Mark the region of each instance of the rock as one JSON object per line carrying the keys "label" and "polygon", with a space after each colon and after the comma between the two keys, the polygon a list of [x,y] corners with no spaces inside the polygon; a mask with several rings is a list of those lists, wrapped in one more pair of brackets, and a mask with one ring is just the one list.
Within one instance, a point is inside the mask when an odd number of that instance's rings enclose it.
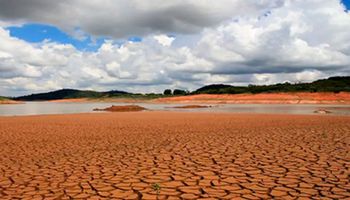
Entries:
{"label": "rock", "polygon": [[321,114],[327,114],[332,113],[330,111],[323,109],[319,109],[315,111],[314,112],[314,113]]}
{"label": "rock", "polygon": [[118,112],[130,112],[141,111],[146,110],[146,108],[136,105],[129,105],[121,106],[117,106],[111,105],[113,106],[106,108],[102,109],[96,108],[92,110],[95,111],[101,111]]}

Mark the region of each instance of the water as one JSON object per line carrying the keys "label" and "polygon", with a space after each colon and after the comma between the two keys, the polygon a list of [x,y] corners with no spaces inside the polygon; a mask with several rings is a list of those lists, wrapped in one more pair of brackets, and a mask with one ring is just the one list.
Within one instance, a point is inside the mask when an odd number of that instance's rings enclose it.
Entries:
{"label": "water", "polygon": [[[350,105],[314,105],[292,104],[229,104],[209,105],[212,106],[208,108],[190,109],[186,109],[172,108],[172,107],[184,105],[182,104],[162,104],[140,103],[136,104],[151,110],[173,111],[192,112],[221,112],[244,113],[253,113],[298,114],[315,114],[314,111],[320,109],[330,110],[332,115],[350,115]],[[51,114],[87,113],[93,113],[93,108],[105,108],[114,105],[130,105],[129,103],[101,102],[70,103],[44,102],[28,102],[23,104],[0,105],[0,116],[34,115]]]}
{"label": "water", "polygon": [[[172,107],[184,105],[182,104],[162,104],[140,103],[136,104],[151,110],[158,110],[190,112],[222,112],[243,113],[247,113],[292,114],[315,114],[314,111],[320,109],[331,111],[331,115],[350,115],[350,105],[312,105],[290,104],[230,104],[212,105],[208,108],[192,109],[177,109]],[[0,105],[0,116],[8,116],[31,115],[54,114],[86,113],[94,113],[93,108],[104,108],[109,107],[112,105],[130,105],[130,103],[93,102],[79,103],[36,102],[29,102],[22,104],[4,105]]]}

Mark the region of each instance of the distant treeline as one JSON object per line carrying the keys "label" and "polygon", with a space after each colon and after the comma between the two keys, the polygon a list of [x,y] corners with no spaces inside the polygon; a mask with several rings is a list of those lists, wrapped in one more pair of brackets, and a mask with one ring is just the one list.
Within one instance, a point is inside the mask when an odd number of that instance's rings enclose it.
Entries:
{"label": "distant treeline", "polygon": [[227,85],[221,84],[217,84],[205,86],[193,92],[193,94],[229,94],[252,93],[266,93],[289,92],[342,92],[342,91],[346,92],[350,92],[350,76],[346,77],[332,77],[327,79],[319,80],[315,81],[311,83],[294,83],[294,84],[286,82],[287,83],[282,83],[270,85],[260,85],[238,86]]}
{"label": "distant treeline", "polygon": [[15,100],[30,101],[51,100],[77,98],[104,98],[113,97],[121,95],[125,95],[129,94],[129,93],[122,91],[115,91],[101,92],[85,90],[66,89],[62,89],[60,90],[54,91],[46,93],[32,94],[30,95],[13,98]]}
{"label": "distant treeline", "polygon": [[[290,92],[350,92],[350,76],[347,77],[332,77],[327,79],[319,80],[309,83],[282,83],[271,85],[260,85],[238,86],[220,84],[208,85],[191,92],[187,90],[175,89],[176,90],[167,89],[161,94],[149,93],[151,94],[135,94],[117,90],[115,90],[104,92],[91,91],[87,90],[63,89],[46,93],[33,94],[25,96],[10,98],[14,100],[31,101],[39,101],[63,99],[78,98],[136,98],[149,99],[177,95],[202,94],[226,94],[255,93],[267,93]],[[0,97],[1,101],[4,97]]]}

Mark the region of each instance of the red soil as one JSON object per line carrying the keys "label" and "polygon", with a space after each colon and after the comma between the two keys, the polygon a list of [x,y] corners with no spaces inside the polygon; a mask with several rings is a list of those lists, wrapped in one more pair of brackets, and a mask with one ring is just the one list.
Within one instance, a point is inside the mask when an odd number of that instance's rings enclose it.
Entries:
{"label": "red soil", "polygon": [[272,93],[250,94],[221,94],[217,95],[205,94],[184,96],[164,98],[157,99],[153,102],[170,103],[242,103],[257,103],[270,104],[274,103],[289,104],[350,104],[350,93],[343,92],[339,93]]}
{"label": "red soil", "polygon": [[91,101],[87,98],[77,98],[73,99],[63,99],[53,100],[49,100],[49,102],[53,102],[62,103],[70,102],[75,103],[87,102]]}
{"label": "red soil", "polygon": [[67,99],[51,100],[48,102],[56,102],[61,103],[72,102],[76,103],[93,102],[108,102],[125,103],[133,103],[148,102],[149,100],[140,99],[134,98],[136,99],[130,98],[90,98],[77,98],[75,99]]}
{"label": "red soil", "polygon": [[19,104],[23,102],[18,101],[8,100],[0,100],[0,104]]}
{"label": "red soil", "polygon": [[0,117],[0,199],[156,199],[156,193],[151,186],[157,182],[161,187],[159,199],[197,199],[201,198],[214,199],[292,199],[299,197],[306,199],[343,199],[350,198],[350,117],[332,116],[244,115],[209,113],[142,112],[138,113],[110,113],[17,117]]}
{"label": "red soil", "polygon": [[99,109],[97,108],[93,110],[96,111],[101,111],[118,112],[133,112],[146,110],[146,108],[136,105],[129,105],[121,106],[117,106],[111,105],[113,106],[103,109]]}
{"label": "red soil", "polygon": [[211,106],[196,105],[186,105],[182,106],[176,106],[171,108],[187,109],[191,109],[202,108],[208,108]]}
{"label": "red soil", "polygon": [[220,94],[216,95],[206,94],[194,95],[171,97],[154,99],[154,100],[135,99],[129,98],[113,98],[91,99],[84,98],[74,99],[70,99],[52,100],[49,102],[112,102],[135,103],[145,102],[150,103],[215,103],[229,103],[248,104],[252,104],[256,103],[261,104],[324,104],[350,104],[350,92],[330,93],[310,93],[304,92],[302,93],[272,93],[250,94]]}

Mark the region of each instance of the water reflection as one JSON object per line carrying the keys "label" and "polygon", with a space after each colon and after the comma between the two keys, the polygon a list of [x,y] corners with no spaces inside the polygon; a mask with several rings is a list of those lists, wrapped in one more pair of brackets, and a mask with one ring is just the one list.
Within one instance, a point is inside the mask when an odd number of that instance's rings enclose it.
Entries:
{"label": "water reflection", "polygon": [[[320,109],[329,110],[334,115],[350,115],[350,105],[310,105],[288,104],[227,104],[213,105],[209,108],[187,109],[171,108],[184,104],[162,104],[140,103],[136,104],[151,110],[166,110],[188,112],[221,112],[244,113],[265,113],[288,114],[315,114],[314,111]],[[94,108],[104,108],[113,105],[131,105],[127,103],[92,102],[80,103],[68,103],[46,102],[28,102],[23,104],[9,105],[0,105],[0,115],[3,116],[29,115],[50,114],[59,114],[82,113],[92,113]]]}

